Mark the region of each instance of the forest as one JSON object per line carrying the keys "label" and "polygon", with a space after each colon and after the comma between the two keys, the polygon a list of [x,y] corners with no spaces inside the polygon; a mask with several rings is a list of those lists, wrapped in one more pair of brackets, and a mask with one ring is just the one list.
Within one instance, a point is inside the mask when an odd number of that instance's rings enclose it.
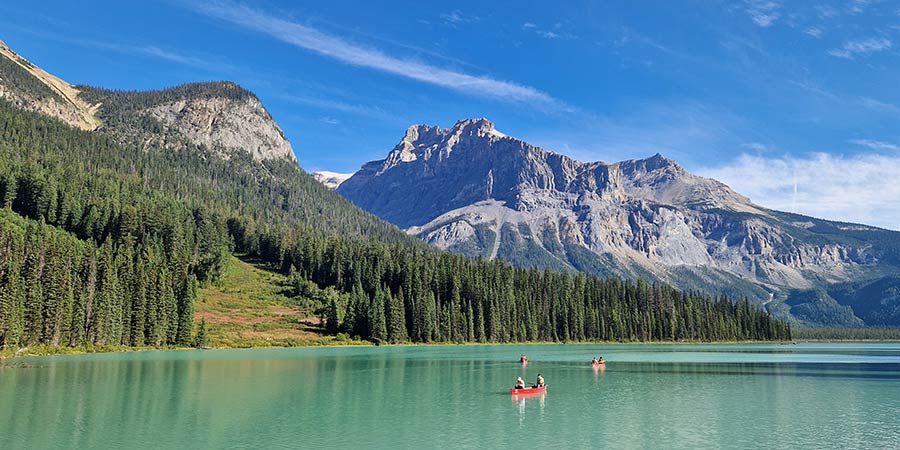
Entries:
{"label": "forest", "polygon": [[[185,346],[195,344],[194,304],[198,285],[216,281],[231,253],[257,257],[293,278],[337,292],[317,307],[330,333],[343,333],[375,342],[480,342],[618,340],[790,340],[790,326],[746,301],[679,291],[666,286],[561,272],[517,269],[503,262],[474,260],[433,249],[363,211],[322,186],[289,161],[256,162],[240,151],[227,160],[202,147],[185,145],[180,149],[140,146],[111,130],[88,133],[0,101],[0,345],[9,348],[39,344],[59,346],[118,345],[131,346]],[[160,128],[150,118],[129,124],[149,134]],[[119,95],[112,98],[135,101],[132,95]],[[130,108],[110,106],[113,112]]]}

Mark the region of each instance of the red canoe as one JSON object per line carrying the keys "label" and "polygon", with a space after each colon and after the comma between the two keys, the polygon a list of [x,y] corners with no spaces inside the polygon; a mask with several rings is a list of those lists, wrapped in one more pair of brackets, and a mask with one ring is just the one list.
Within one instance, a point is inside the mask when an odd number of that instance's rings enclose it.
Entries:
{"label": "red canoe", "polygon": [[605,362],[600,362],[602,363],[592,363],[592,366],[595,367],[599,367],[605,365]]}
{"label": "red canoe", "polygon": [[521,389],[514,389],[516,388],[511,389],[511,394],[515,395],[530,394],[537,394],[546,392],[547,388],[547,385],[540,387],[528,387]]}

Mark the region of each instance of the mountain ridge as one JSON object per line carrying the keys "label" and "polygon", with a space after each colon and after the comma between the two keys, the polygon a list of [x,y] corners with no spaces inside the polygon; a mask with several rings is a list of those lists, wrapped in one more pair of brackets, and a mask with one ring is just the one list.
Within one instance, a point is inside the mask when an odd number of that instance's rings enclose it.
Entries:
{"label": "mountain ridge", "polygon": [[[857,224],[844,224],[780,212],[757,205],[719,181],[692,174],[660,153],[647,158],[615,162],[581,162],[498,132],[487,118],[460,120],[451,128],[423,125],[412,125],[385,159],[368,162],[336,191],[369,211],[436,246],[472,257],[504,259],[524,267],[547,267],[559,270],[579,270],[611,276],[646,277],[689,288],[747,296],[778,314],[811,324],[829,324],[822,314],[804,314],[800,303],[788,303],[790,296],[809,289],[825,295],[811,296],[803,304],[822,303],[840,318],[827,287],[853,281],[878,278],[900,272],[896,254],[900,233]],[[900,324],[900,313],[891,313],[888,322]],[[843,325],[856,326],[859,318],[840,320]]]}

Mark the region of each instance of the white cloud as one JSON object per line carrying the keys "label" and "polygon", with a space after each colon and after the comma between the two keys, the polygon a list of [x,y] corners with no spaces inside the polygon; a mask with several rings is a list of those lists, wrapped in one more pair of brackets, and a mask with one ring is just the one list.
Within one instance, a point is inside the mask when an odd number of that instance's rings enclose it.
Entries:
{"label": "white cloud", "polygon": [[341,122],[337,119],[332,117],[324,116],[323,116],[319,118],[320,123],[321,122],[330,125],[339,125]]}
{"label": "white cloud", "polygon": [[780,16],[780,12],[781,4],[775,1],[767,0],[745,0],[746,10],[753,22],[757,25],[764,28],[772,26],[777,21]]}
{"label": "white cloud", "polygon": [[896,105],[889,103],[881,101],[868,97],[861,97],[859,100],[861,105],[868,109],[875,111],[890,113],[900,113],[900,108]]}
{"label": "white cloud", "polygon": [[476,22],[480,20],[480,17],[473,15],[468,15],[459,10],[455,10],[448,13],[441,14],[440,17],[445,23],[453,25]]}
{"label": "white cloud", "polygon": [[199,12],[270,36],[287,43],[351,65],[363,67],[473,95],[519,103],[528,103],[540,109],[558,111],[572,110],[565,103],[537,89],[508,81],[499,80],[486,76],[479,76],[390,55],[380,50],[355,44],[336,36],[325,33],[309,26],[279,18],[249,7],[227,3],[215,3],[211,4],[194,3],[190,5]]}
{"label": "white cloud", "polygon": [[821,27],[813,26],[808,28],[803,32],[806,34],[810,36],[818,39],[819,38],[824,34],[824,30]]}
{"label": "white cloud", "polygon": [[895,151],[900,152],[900,146],[894,144],[876,140],[866,139],[856,139],[848,141],[853,144],[869,148],[875,150],[882,150]]}
{"label": "white cloud", "polygon": [[357,116],[366,117],[403,126],[413,122],[408,118],[397,116],[387,109],[371,105],[351,103],[328,99],[295,95],[282,95],[281,98],[287,101],[301,105],[307,106],[321,110],[328,111],[351,114]]}
{"label": "white cloud", "polygon": [[558,22],[553,25],[552,29],[543,29],[536,24],[531,22],[526,22],[522,25],[522,29],[526,31],[532,32],[541,37],[547,39],[564,39],[569,40],[577,38],[577,37],[564,27],[563,24]]}
{"label": "white cloud", "polygon": [[833,56],[848,59],[852,59],[858,56],[867,56],[881,51],[891,49],[892,43],[889,39],[881,37],[871,37],[866,39],[854,40],[846,42],[841,48],[832,49],[828,53]]}
{"label": "white cloud", "polygon": [[560,35],[554,32],[550,31],[549,31],[540,30],[536,33],[542,37],[549,39],[555,39],[560,37]]}
{"label": "white cloud", "polygon": [[756,152],[765,152],[769,150],[768,146],[764,144],[756,142],[750,142],[742,144],[742,147],[752,150]]}
{"label": "white cloud", "polygon": [[865,154],[848,157],[817,153],[804,157],[789,156],[770,158],[745,154],[724,166],[699,169],[697,173],[722,181],[738,192],[749,197],[757,204],[778,210],[789,211],[814,217],[880,226],[900,231],[900,183],[896,183],[896,174],[900,172],[900,156]]}

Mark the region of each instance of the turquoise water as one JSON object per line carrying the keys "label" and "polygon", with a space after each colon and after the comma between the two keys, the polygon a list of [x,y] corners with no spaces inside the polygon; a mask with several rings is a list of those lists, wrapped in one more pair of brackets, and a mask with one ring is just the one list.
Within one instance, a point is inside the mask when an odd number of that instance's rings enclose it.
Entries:
{"label": "turquoise water", "polygon": [[[124,353],[17,359],[0,369],[0,449],[127,449],[432,448],[788,448],[900,448],[900,344],[857,344],[743,345],[583,345],[280,349]],[[546,379],[549,391],[543,396],[514,398],[508,392],[519,374],[531,383],[539,371]],[[602,371],[590,367],[590,358],[602,354],[609,362]],[[516,361],[523,352],[532,360],[524,367]]]}

